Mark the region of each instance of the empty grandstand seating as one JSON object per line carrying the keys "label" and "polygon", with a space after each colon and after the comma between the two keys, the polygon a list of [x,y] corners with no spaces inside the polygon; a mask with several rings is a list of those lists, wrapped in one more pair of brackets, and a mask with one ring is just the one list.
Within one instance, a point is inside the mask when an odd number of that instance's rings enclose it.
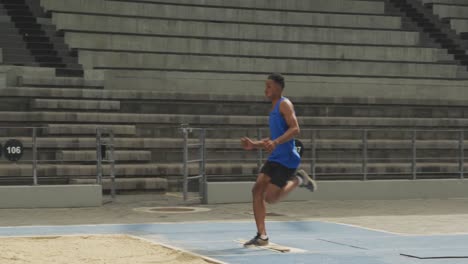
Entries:
{"label": "empty grandstand seating", "polygon": [[[67,44],[78,50],[80,63],[86,68],[117,70],[149,70],[156,75],[162,71],[211,73],[205,79],[218,79],[219,73],[237,73],[264,74],[270,72],[280,72],[291,75],[320,76],[361,76],[411,78],[466,79],[466,69],[456,64],[452,55],[436,46],[421,41],[420,32],[402,28],[402,17],[386,14],[383,1],[351,1],[347,0],[323,1],[311,4],[306,1],[296,1],[286,9],[280,1],[270,3],[240,4],[234,1],[222,3],[199,1],[192,2],[176,1],[65,1],[41,0],[42,6],[51,13],[54,24],[64,32]],[[149,85],[137,80],[133,88],[154,88],[154,79]]]}
{"label": "empty grandstand seating", "polygon": [[[41,5],[51,17],[51,23],[64,37],[65,44],[77,53],[79,63],[85,68],[85,77],[57,78],[52,69],[23,68],[7,67],[0,71],[0,86],[1,106],[0,125],[38,125],[47,127],[47,133],[40,138],[39,146],[49,150],[44,158],[66,160],[70,163],[40,164],[39,175],[43,181],[72,182],[87,182],[95,173],[95,164],[76,164],[76,161],[95,159],[95,128],[102,125],[116,132],[117,178],[140,182],[155,178],[150,188],[164,188],[167,181],[176,183],[182,173],[181,154],[182,141],[178,126],[183,123],[198,127],[220,128],[208,133],[208,158],[219,160],[208,164],[207,172],[217,180],[252,180],[257,169],[256,162],[241,162],[245,158],[255,158],[256,153],[241,151],[238,138],[246,134],[256,136],[256,128],[266,126],[269,106],[263,98],[263,82],[268,72],[280,72],[286,75],[286,95],[294,101],[303,131],[301,139],[310,147],[312,128],[330,128],[339,130],[318,132],[318,158],[329,159],[318,163],[317,171],[323,180],[360,178],[362,143],[361,132],[345,131],[350,128],[409,129],[461,129],[467,126],[468,72],[446,49],[422,36],[421,31],[405,26],[405,18],[386,9],[384,1],[332,0],[250,1],[222,0],[112,1],[108,0],[41,0]],[[410,163],[402,158],[410,156],[411,132],[370,131],[369,136],[369,155],[376,159],[368,163],[371,179],[410,178]],[[456,177],[458,134],[450,132],[420,132],[417,139],[418,155],[429,159],[418,161],[418,172],[435,172],[422,177]],[[30,180],[31,165],[0,166],[0,175],[10,183],[18,182],[18,175]],[[310,170],[310,151],[306,151],[303,167]],[[7,79],[10,71],[19,71],[14,80]],[[196,173],[196,168],[191,166],[191,173]]]}

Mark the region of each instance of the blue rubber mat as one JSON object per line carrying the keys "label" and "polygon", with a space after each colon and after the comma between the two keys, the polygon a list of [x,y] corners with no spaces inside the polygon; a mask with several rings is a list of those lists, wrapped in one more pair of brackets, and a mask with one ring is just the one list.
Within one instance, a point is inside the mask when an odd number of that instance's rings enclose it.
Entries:
{"label": "blue rubber mat", "polygon": [[[237,239],[248,239],[255,235],[255,226],[253,222],[160,223],[150,224],[59,226],[13,227],[0,227],[0,236],[15,236],[107,234],[126,234],[140,237],[156,243],[162,243],[209,257],[225,263],[260,264],[308,263],[329,264],[427,264],[468,264],[468,259],[461,258],[468,250],[468,235],[420,236],[404,236],[338,224],[313,221],[291,221],[287,222],[267,222],[270,239],[274,243],[298,250],[287,253],[282,253],[260,248],[243,248]],[[447,256],[453,258],[436,258]]]}

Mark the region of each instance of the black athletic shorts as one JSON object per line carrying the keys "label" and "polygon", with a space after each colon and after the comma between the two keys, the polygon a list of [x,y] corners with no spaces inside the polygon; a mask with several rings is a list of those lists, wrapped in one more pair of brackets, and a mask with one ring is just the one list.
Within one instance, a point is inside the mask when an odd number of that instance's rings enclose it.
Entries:
{"label": "black athletic shorts", "polygon": [[287,183],[290,180],[294,177],[297,169],[292,169],[285,166],[279,163],[275,162],[267,161],[263,166],[261,169],[261,173],[262,173],[270,177],[270,182],[280,188],[283,188]]}

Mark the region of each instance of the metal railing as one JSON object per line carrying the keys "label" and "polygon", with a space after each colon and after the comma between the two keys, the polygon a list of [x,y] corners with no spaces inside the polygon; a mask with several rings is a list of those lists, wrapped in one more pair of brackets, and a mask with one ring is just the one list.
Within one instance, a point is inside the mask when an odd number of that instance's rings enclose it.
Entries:
{"label": "metal railing", "polygon": [[[463,129],[381,129],[377,128],[359,129],[342,129],[324,128],[322,129],[302,129],[302,135],[307,134],[308,139],[304,136],[300,136],[300,140],[304,141],[305,153],[309,152],[308,156],[302,158],[302,164],[310,165],[310,175],[316,180],[318,176],[341,175],[360,175],[359,179],[366,181],[372,175],[377,175],[381,173],[369,171],[369,167],[378,161],[388,163],[396,162],[409,164],[409,171],[399,172],[386,172],[382,174],[394,177],[398,175],[408,175],[410,179],[417,180],[419,175],[442,175],[449,174],[461,179],[464,178],[465,152],[464,134],[468,131]],[[249,131],[251,138],[261,139],[268,135],[268,130],[264,128],[197,128],[186,126],[181,128],[183,136],[183,198],[187,200],[189,181],[198,179],[200,196],[202,201],[206,201],[206,185],[211,175],[207,177],[206,166],[211,162],[223,162],[220,158],[211,159],[207,157],[208,150],[206,141],[210,139],[209,132],[241,130]],[[318,135],[336,132],[353,134],[358,136],[344,139],[358,144],[357,148],[350,148],[361,152],[354,157],[334,159],[318,157],[319,149],[332,150],[334,148],[324,148],[321,144],[320,140],[333,140],[333,138],[324,139]],[[406,157],[384,157],[374,158],[370,155],[369,150],[381,150],[386,148],[370,147],[370,143],[375,146],[377,141],[388,141],[393,140],[407,144],[405,147],[394,148],[407,151],[410,155]],[[445,150],[456,151],[456,156],[440,156],[430,157],[418,156],[418,143],[423,143],[427,141],[441,141],[452,141],[451,147],[441,148]],[[341,172],[328,173],[317,169],[319,164],[329,162],[348,162],[350,161],[360,165],[360,171],[351,173]],[[425,161],[458,163],[457,171],[446,172],[426,170],[418,170],[418,164]],[[260,149],[256,153],[256,158],[250,159],[228,160],[236,162],[248,162],[257,164],[257,173],[263,163],[267,153]],[[198,164],[198,174],[190,177],[189,165],[194,163]],[[197,159],[189,159],[189,153],[194,147],[201,153]],[[370,137],[374,133],[382,133],[388,135],[380,138]],[[387,136],[396,133],[404,134],[403,138]],[[239,150],[241,142],[236,142],[231,148]],[[433,137],[423,134],[431,133]],[[252,136],[252,130],[257,131]],[[443,137],[437,136],[440,132]],[[334,140],[339,144],[339,140]],[[196,135],[196,138],[190,137]]]}
{"label": "metal railing", "polygon": [[[205,191],[207,179],[206,176],[206,158],[205,153],[206,147],[205,143],[206,131],[205,129],[196,129],[199,133],[198,142],[194,143],[189,143],[189,136],[194,130],[194,129],[187,127],[182,126],[181,129],[183,136],[183,197],[184,201],[188,201],[189,182],[193,180],[198,180],[198,189],[201,201],[204,203],[206,202],[206,191]],[[189,164],[193,163],[197,163],[199,167],[198,175],[190,176],[189,171]],[[189,155],[190,149],[194,149],[193,148],[197,149],[199,154],[198,158],[190,159]]]}
{"label": "metal railing", "polygon": [[96,180],[97,184],[103,185],[102,179],[103,179],[104,172],[102,164],[104,163],[108,163],[110,167],[109,171],[111,195],[112,199],[115,199],[116,194],[115,173],[115,152],[114,154],[115,146],[114,133],[111,129],[97,128],[96,131]]}
{"label": "metal railing", "polygon": [[[0,133],[1,155],[0,163],[10,163],[11,167],[26,166],[30,163],[32,185],[40,185],[41,181],[38,171],[42,166],[57,166],[66,163],[74,164],[81,163],[87,164],[96,162],[96,182],[102,185],[103,171],[103,163],[109,164],[109,171],[111,183],[111,192],[112,198],[115,198],[115,155],[114,151],[115,147],[113,131],[107,129],[97,128],[95,136],[96,140],[95,144],[96,148],[96,160],[87,159],[83,160],[60,158],[59,152],[70,150],[87,150],[92,149],[92,145],[88,144],[84,147],[74,140],[70,140],[65,143],[61,140],[67,140],[60,137],[54,137],[49,134],[49,127],[0,127]],[[7,180],[13,182],[23,182],[26,178],[22,172],[20,177],[13,175],[5,175],[1,180]],[[13,140],[19,146],[11,146],[12,154],[5,144]],[[47,178],[67,178],[68,176],[55,175]],[[60,147],[61,143],[64,146]]]}

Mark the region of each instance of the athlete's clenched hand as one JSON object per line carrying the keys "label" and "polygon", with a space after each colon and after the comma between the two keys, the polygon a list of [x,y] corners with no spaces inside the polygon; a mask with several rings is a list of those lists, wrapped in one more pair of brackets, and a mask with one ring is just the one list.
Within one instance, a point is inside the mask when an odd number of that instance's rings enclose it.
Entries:
{"label": "athlete's clenched hand", "polygon": [[271,152],[275,151],[274,150],[277,146],[278,145],[276,141],[270,140],[265,140],[264,142],[263,140],[263,145],[265,150],[271,153]]}

